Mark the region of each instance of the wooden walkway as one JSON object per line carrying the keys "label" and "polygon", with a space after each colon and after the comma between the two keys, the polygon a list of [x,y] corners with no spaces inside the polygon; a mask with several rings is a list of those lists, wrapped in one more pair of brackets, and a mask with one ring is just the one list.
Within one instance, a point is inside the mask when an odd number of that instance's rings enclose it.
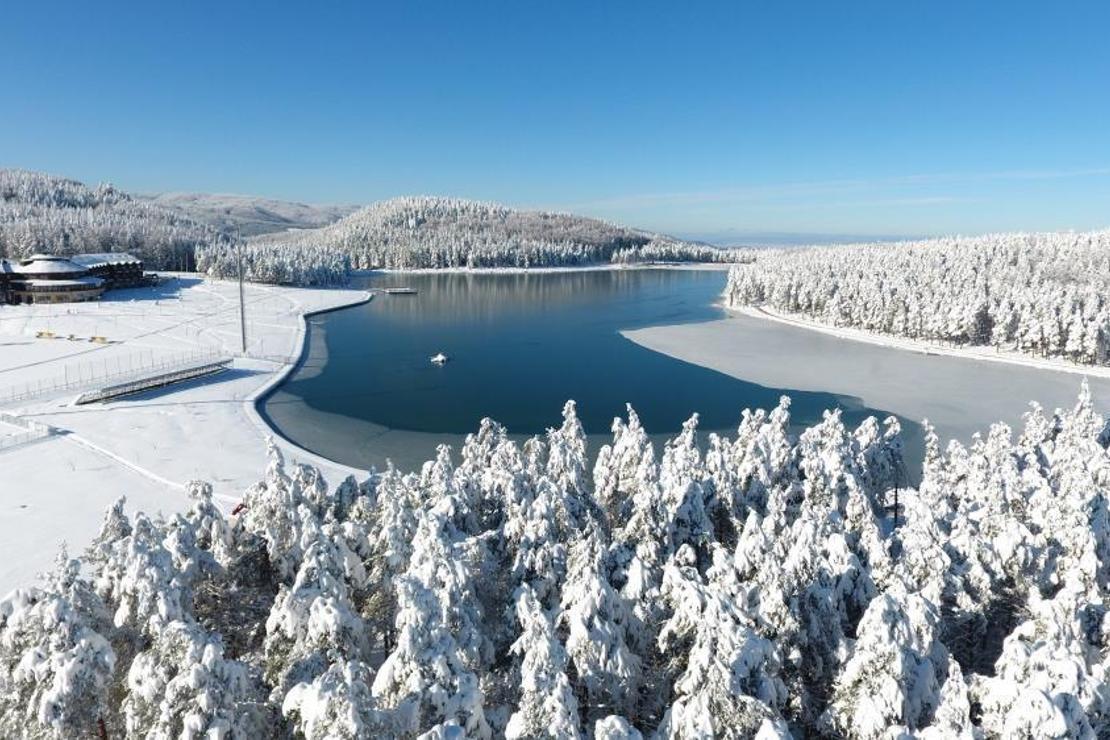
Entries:
{"label": "wooden walkway", "polygon": [[180,368],[173,371],[136,379],[123,383],[98,389],[84,393],[76,399],[75,403],[79,405],[110,400],[116,398],[156,389],[182,382],[219,373],[228,369],[232,358],[225,358],[216,361]]}

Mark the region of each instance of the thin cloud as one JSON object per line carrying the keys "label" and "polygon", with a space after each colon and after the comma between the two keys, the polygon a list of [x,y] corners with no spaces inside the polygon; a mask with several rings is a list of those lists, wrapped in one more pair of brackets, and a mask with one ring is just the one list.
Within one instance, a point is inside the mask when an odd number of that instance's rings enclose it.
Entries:
{"label": "thin cloud", "polygon": [[979,173],[957,173],[909,176],[903,180],[909,182],[949,182],[995,180],[1043,180],[1110,176],[1110,168],[1105,167],[1097,168],[1046,170],[1013,170]]}
{"label": "thin cloud", "polygon": [[814,204],[798,204],[790,206],[790,208],[806,209],[819,208],[863,208],[886,207],[925,207],[937,205],[947,205],[955,203],[966,203],[975,202],[979,199],[950,196],[925,196],[919,197],[890,198],[853,201],[825,202]]}

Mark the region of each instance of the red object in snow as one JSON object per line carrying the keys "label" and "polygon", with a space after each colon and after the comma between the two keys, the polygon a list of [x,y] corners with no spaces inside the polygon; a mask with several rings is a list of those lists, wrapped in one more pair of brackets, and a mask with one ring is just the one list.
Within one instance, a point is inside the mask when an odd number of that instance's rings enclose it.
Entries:
{"label": "red object in snow", "polygon": [[232,510],[231,515],[233,516],[237,515],[248,508],[244,502],[241,502]]}

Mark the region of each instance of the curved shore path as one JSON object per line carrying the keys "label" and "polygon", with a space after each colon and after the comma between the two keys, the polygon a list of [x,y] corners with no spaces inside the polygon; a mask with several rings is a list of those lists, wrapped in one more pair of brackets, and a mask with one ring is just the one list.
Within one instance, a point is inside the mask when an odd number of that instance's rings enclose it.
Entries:
{"label": "curved shore path", "polygon": [[[330,462],[281,438],[259,415],[255,403],[292,372],[303,351],[306,316],[359,304],[371,299],[366,291],[246,285],[248,356],[239,358],[238,284],[180,274],[157,287],[109,293],[101,303],[0,307],[0,390],[42,378],[101,374],[194,351],[223,352],[236,357],[231,370],[218,375],[103,404],[71,405],[76,392],[38,399],[2,410],[49,424],[60,433],[34,442],[0,449],[0,597],[14,587],[32,585],[37,574],[49,570],[63,541],[77,555],[98,532],[104,511],[118,496],[127,496],[127,511],[169,515],[190,507],[183,486],[192,479],[209,480],[222,507],[229,511],[266,470],[266,438],[272,435],[289,460],[320,466],[330,485],[363,471]],[[112,342],[89,354],[90,336],[105,336]],[[37,339],[39,330],[74,339]]]}

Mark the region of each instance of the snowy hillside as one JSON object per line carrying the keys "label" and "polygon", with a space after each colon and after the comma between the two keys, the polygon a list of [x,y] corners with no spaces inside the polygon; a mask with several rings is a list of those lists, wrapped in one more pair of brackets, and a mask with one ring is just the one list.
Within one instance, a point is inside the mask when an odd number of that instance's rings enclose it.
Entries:
{"label": "snowy hillside", "polygon": [[232,233],[238,228],[244,236],[248,236],[292,229],[310,229],[328,225],[350,214],[358,206],[334,205],[315,205],[250,196],[225,194],[183,193],[165,193],[149,197],[150,203],[178,209],[194,220],[209,224],[227,233]]}
{"label": "snowy hillside", "polygon": [[610,262],[669,261],[729,261],[735,257],[731,252],[619,226],[586,217],[538,211],[519,211],[492,203],[447,198],[409,197],[397,198],[370,205],[329,226],[316,230],[258,237],[257,242],[333,247],[349,252],[355,269],[381,268],[512,267],[567,266]]}
{"label": "snowy hillside", "polygon": [[21,257],[35,252],[128,251],[144,258],[151,269],[198,269],[212,276],[227,276],[231,255],[222,253],[237,228],[251,241],[256,269],[251,279],[307,284],[340,282],[350,268],[528,267],[650,262],[726,262],[747,259],[740,253],[609,224],[599,220],[565,214],[519,211],[491,203],[439,198],[397,198],[356,210],[347,206],[316,206],[244,196],[169,193],[157,196],[133,196],[106,184],[91,188],[79,182],[46,174],[9,169],[0,171],[0,256]]}
{"label": "snowy hillside", "polygon": [[488,419],[468,440],[456,465],[445,448],[417,474],[387,473],[329,488],[315,469],[286,462],[275,447],[264,479],[247,491],[230,521],[213,503],[211,486],[191,483],[192,511],[167,520],[125,514],[122,501],[107,512],[99,538],[78,559],[63,555],[52,578],[0,600],[0,734],[7,736],[177,736],[349,738],[402,737],[615,738],[886,737],[1094,737],[1110,725],[1107,686],[1110,594],[1110,425],[1093,411],[1085,388],[1075,409],[1052,416],[1034,408],[1017,440],[1003,424],[966,449],[955,442],[945,451],[929,433],[923,481],[917,490],[903,488],[897,421],[845,428],[837,411],[799,436],[790,435],[788,400],[770,413],[745,411],[735,440],[711,435],[702,453],[694,417],[658,457],[631,408],[591,470],[575,405],[567,403],[562,426],[519,447]]}
{"label": "snowy hillside", "polygon": [[77,181],[36,172],[0,168],[0,256],[19,258],[36,252],[55,253],[126,251],[143,258],[151,269],[192,269],[194,247],[213,238],[214,230],[177,210],[139,199],[106,184],[91,188]]}
{"label": "snowy hillside", "polygon": [[833,326],[852,327],[901,337],[1016,350],[1037,356],[1060,357],[1087,364],[1110,365],[1110,231],[1082,233],[997,234],[974,238],[950,238],[888,244],[843,246],[759,252],[756,261],[732,268],[725,294],[726,303],[733,307],[764,305],[785,313],[799,314]]}

